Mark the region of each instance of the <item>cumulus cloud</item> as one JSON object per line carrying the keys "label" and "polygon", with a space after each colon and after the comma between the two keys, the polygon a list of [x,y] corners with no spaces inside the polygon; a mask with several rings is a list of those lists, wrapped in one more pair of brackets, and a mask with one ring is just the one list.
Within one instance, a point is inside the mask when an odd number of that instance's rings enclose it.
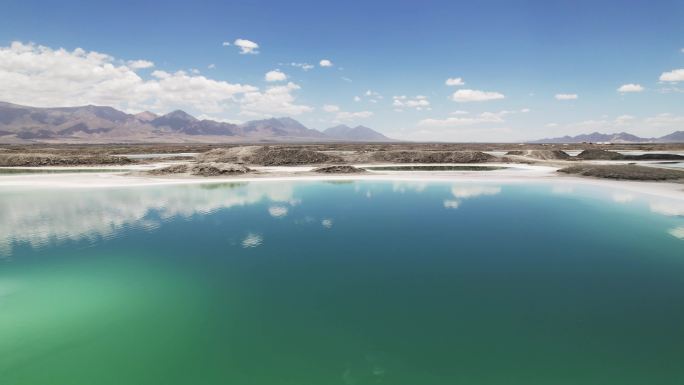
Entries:
{"label": "cumulus cloud", "polygon": [[319,65],[322,67],[332,67],[333,65],[332,61],[328,59],[322,59],[321,61],[320,59]]}
{"label": "cumulus cloud", "polygon": [[348,112],[344,111],[341,111],[337,113],[337,119],[340,120],[348,120],[361,119],[368,118],[372,116],[373,116],[373,112],[369,111]]}
{"label": "cumulus cloud", "polygon": [[304,71],[308,71],[314,68],[315,66],[311,64],[302,62],[293,62],[289,63],[280,63],[280,65],[287,65],[298,68],[302,69]]}
{"label": "cumulus cloud", "polygon": [[665,82],[677,82],[684,81],[684,69],[676,69],[671,71],[662,73],[660,76],[659,80]]}
{"label": "cumulus cloud", "polygon": [[106,105],[128,111],[140,111],[147,110],[164,113],[174,109],[193,109],[199,114],[210,114],[214,116],[234,108],[240,109],[242,115],[258,115],[271,116],[277,114],[297,115],[312,110],[309,106],[296,104],[293,93],[300,87],[293,83],[261,90],[251,85],[235,84],[183,71],[169,72],[161,70],[152,71],[150,79],[144,79],[136,73],[143,61],[128,62],[116,59],[110,55],[78,48],[72,51],[51,48],[38,45],[15,42],[7,47],[0,47],[0,100],[40,107],[65,106],[75,106],[91,104]]}
{"label": "cumulus cloud", "polygon": [[273,86],[262,92],[246,92],[241,102],[241,114],[248,116],[262,116],[285,115],[298,115],[314,110],[309,106],[295,104],[295,98],[292,92],[300,89],[300,86],[289,81],[286,85]]}
{"label": "cumulus cloud", "polygon": [[555,99],[560,100],[574,100],[578,99],[578,95],[576,94],[556,94],[555,97]]}
{"label": "cumulus cloud", "polygon": [[618,92],[625,93],[629,93],[640,92],[644,91],[644,87],[638,84],[630,83],[629,84],[625,84],[621,86],[617,89]]}
{"label": "cumulus cloud", "polygon": [[143,69],[150,68],[154,67],[154,63],[150,61],[144,60],[131,60],[127,62],[128,67],[129,67],[133,69]]}
{"label": "cumulus cloud", "polygon": [[323,108],[324,111],[335,115],[335,122],[367,118],[372,116],[374,114],[370,111],[361,111],[353,112],[343,111],[339,106],[335,105],[324,105]]}
{"label": "cumulus cloud", "polygon": [[[443,119],[436,119],[430,118],[419,121],[418,125],[423,127],[442,128],[448,128],[462,126],[467,126],[488,123],[501,123],[505,121],[504,116],[515,113],[516,112],[504,110],[497,112],[484,112],[474,116],[454,116]],[[461,113],[465,111],[457,111]]]}
{"label": "cumulus cloud", "polygon": [[240,54],[258,54],[259,45],[255,42],[245,39],[238,38],[232,43],[236,46],[240,48]]}
{"label": "cumulus cloud", "polygon": [[273,70],[268,72],[267,72],[264,77],[267,82],[273,82],[284,81],[288,79],[287,75],[279,70]]}
{"label": "cumulus cloud", "polygon": [[[167,111],[174,108],[191,107],[207,113],[220,112],[225,105],[236,102],[243,93],[259,91],[256,87],[215,80],[181,71],[171,73],[158,70],[152,72],[152,78],[146,80],[136,73],[136,69],[109,55],[93,51],[88,51],[78,48],[72,51],[18,42],[14,42],[8,47],[0,47],[0,100],[35,106],[73,106],[91,104],[108,105],[122,109]],[[136,60],[136,68],[144,63]]]}
{"label": "cumulus cloud", "polygon": [[422,110],[430,110],[430,103],[427,97],[422,95],[418,95],[413,98],[404,95],[400,96],[393,96],[393,106],[397,110],[401,110],[405,108],[411,109]]}
{"label": "cumulus cloud", "polygon": [[666,127],[672,127],[674,128],[684,124],[684,116],[680,116],[669,113],[663,113],[651,117],[647,117],[644,122],[649,125],[659,127],[665,126]]}
{"label": "cumulus cloud", "polygon": [[492,92],[476,90],[468,89],[462,89],[455,92],[451,97],[453,101],[460,102],[477,102],[504,99],[505,97],[504,95],[498,92]]}
{"label": "cumulus cloud", "polygon": [[448,78],[445,82],[446,85],[449,86],[461,86],[465,84],[462,78],[458,77],[459,78]]}

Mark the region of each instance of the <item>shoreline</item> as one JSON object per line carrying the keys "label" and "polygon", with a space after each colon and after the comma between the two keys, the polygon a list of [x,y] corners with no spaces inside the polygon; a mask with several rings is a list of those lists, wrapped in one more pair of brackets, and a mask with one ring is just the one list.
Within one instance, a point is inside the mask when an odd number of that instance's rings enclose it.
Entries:
{"label": "shoreline", "polygon": [[[505,168],[499,170],[481,171],[370,171],[358,174],[315,174],[310,172],[316,166],[304,166],[290,167],[286,166],[260,167],[252,168],[261,174],[250,174],[235,176],[212,177],[176,176],[156,176],[136,174],[130,171],[138,172],[181,162],[164,162],[126,167],[118,166],[96,167],[113,171],[82,173],[77,171],[91,169],[94,167],[41,167],[39,169],[74,170],[74,173],[9,175],[0,175],[0,188],[53,188],[57,189],[118,188],[160,186],[260,182],[363,181],[374,181],[478,183],[502,183],[509,184],[532,183],[565,184],[604,187],[684,201],[684,184],[668,182],[652,182],[602,179],[560,174],[555,172],[559,167],[547,165],[536,165],[501,163],[488,163],[487,166],[500,166]],[[431,166],[440,165],[459,166],[465,164],[419,164],[413,163],[412,166]],[[355,164],[355,167],[370,167],[370,164]],[[386,165],[399,166],[404,164],[392,163]],[[377,167],[385,164],[371,164]]]}

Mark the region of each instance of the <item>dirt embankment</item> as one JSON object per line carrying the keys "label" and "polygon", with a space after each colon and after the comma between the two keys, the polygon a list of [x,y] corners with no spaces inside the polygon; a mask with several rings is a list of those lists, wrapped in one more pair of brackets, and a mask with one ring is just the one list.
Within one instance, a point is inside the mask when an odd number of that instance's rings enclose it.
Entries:
{"label": "dirt embankment", "polygon": [[65,155],[45,153],[22,154],[10,153],[0,153],[0,166],[7,167],[29,167],[52,166],[73,166],[96,165],[127,165],[135,162],[127,157],[103,155]]}
{"label": "dirt embankment", "polygon": [[198,156],[198,160],[202,162],[227,162],[239,164],[248,164],[266,166],[304,165],[311,164],[336,163],[343,161],[340,157],[323,153],[305,148],[285,148],[266,146],[246,146],[244,147],[222,148],[209,151]]}
{"label": "dirt embankment", "polygon": [[589,149],[583,151],[576,157],[583,160],[684,160],[684,156],[681,155],[664,153],[663,154],[655,153],[636,155],[626,155],[616,152],[599,149]]}
{"label": "dirt embankment", "polygon": [[245,174],[251,172],[252,170],[242,165],[223,163],[199,163],[194,165],[184,164],[173,165],[162,168],[151,170],[147,172],[148,174],[161,176],[162,175],[178,175],[187,174],[197,176],[212,176],[235,175]]}
{"label": "dirt embankment", "polygon": [[512,150],[514,151],[509,151],[504,155],[511,156],[522,156],[535,159],[544,160],[570,160],[571,156],[565,152],[560,150]]}
{"label": "dirt embankment", "polygon": [[393,163],[481,163],[497,161],[500,159],[496,157],[480,151],[379,151],[372,153],[371,158],[373,161]]}
{"label": "dirt embankment", "polygon": [[632,165],[595,165],[585,164],[572,166],[560,169],[558,172],[562,173],[593,177],[611,179],[627,180],[658,181],[669,180],[674,181],[679,180],[684,181],[684,171]]}

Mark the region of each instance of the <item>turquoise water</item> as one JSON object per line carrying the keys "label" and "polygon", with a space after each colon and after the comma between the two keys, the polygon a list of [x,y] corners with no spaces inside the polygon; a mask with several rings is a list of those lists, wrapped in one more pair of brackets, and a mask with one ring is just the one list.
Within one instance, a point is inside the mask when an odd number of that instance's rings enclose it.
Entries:
{"label": "turquoise water", "polygon": [[684,203],[621,191],[569,185],[531,185],[375,182],[254,182],[237,184],[121,188],[117,189],[0,190],[0,384],[311,384],[678,384],[684,380]]}

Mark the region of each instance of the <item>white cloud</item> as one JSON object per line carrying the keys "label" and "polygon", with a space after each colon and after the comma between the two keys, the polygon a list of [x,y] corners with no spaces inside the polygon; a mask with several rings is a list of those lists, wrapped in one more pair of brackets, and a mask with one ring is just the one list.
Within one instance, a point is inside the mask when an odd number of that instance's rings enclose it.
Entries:
{"label": "white cloud", "polygon": [[326,112],[335,114],[335,122],[367,118],[372,116],[374,112],[368,111],[364,111],[350,112],[341,110],[340,106],[334,105],[324,105],[322,109]]}
{"label": "white cloud", "polygon": [[449,86],[461,86],[465,84],[462,78],[458,77],[459,78],[448,78],[445,82],[446,85]]}
{"label": "white cloud", "polygon": [[576,94],[556,94],[555,97],[555,99],[560,100],[574,100],[578,99],[578,95]]}
{"label": "white cloud", "polygon": [[215,69],[216,67],[216,65],[212,63],[213,64],[210,64],[206,67],[209,69]]}
{"label": "white cloud", "polygon": [[684,69],[676,69],[669,72],[666,72],[662,73],[659,79],[660,81],[669,82],[677,82],[684,81]]}
{"label": "white cloud", "polygon": [[443,203],[444,208],[451,209],[457,209],[460,205],[460,201],[456,200],[444,200]]}
{"label": "white cloud", "polygon": [[320,59],[319,65],[322,67],[332,67],[333,65],[332,61],[328,59],[322,59],[321,61]]}
{"label": "white cloud", "polygon": [[635,84],[631,83],[629,84],[625,84],[621,86],[617,89],[618,92],[625,93],[641,92],[644,91],[644,87],[638,84]]}
{"label": "white cloud", "polygon": [[145,80],[136,73],[136,69],[122,63],[109,55],[77,48],[73,51],[17,42],[13,42],[9,47],[0,47],[0,100],[35,106],[74,106],[90,104],[107,105],[126,110],[148,110],[164,112],[177,108],[190,107],[206,113],[215,113],[232,104],[244,93],[259,91],[256,87],[215,80],[179,71],[173,73],[157,70],[152,72],[152,79]]}
{"label": "white cloud", "polygon": [[133,69],[143,69],[150,68],[154,67],[154,63],[150,61],[144,60],[131,60],[127,62],[127,66]]}
{"label": "white cloud", "polygon": [[251,85],[235,84],[183,71],[169,72],[161,70],[152,71],[150,79],[144,79],[136,73],[136,69],[106,54],[78,48],[71,51],[15,42],[8,47],[0,47],[0,100],[40,107],[54,106],[107,105],[127,111],[142,111],[147,110],[162,113],[175,109],[184,109],[221,118],[228,117],[219,115],[237,107],[242,115],[255,115],[272,116],[276,114],[296,115],[313,110],[308,106],[296,104],[293,94],[300,87],[293,83],[261,90]]}
{"label": "white cloud", "polygon": [[267,72],[264,77],[267,82],[273,82],[284,81],[288,79],[287,75],[279,70],[273,70],[268,72]]}
{"label": "white cloud", "polygon": [[352,79],[342,76],[344,77],[341,77],[342,80],[346,82],[351,83],[352,81]]}
{"label": "white cloud", "polygon": [[368,118],[372,116],[373,116],[373,112],[369,111],[365,111],[351,112],[340,111],[337,115],[337,119],[340,120],[348,120],[361,119]]}
{"label": "white cloud", "polygon": [[669,113],[663,113],[653,116],[654,117],[649,117],[644,120],[645,123],[652,126],[663,126],[675,128],[679,126],[684,124],[684,116],[680,116]]}
{"label": "white cloud", "polygon": [[222,42],[222,46],[230,46],[231,44],[231,43],[227,41],[223,41],[225,42]]}
{"label": "white cloud", "polygon": [[393,96],[393,108],[394,106],[396,111],[405,108],[415,109],[419,111],[422,110],[430,110],[430,103],[426,96],[420,95],[415,96],[414,98],[410,98],[404,95],[400,96]]}
{"label": "white cloud", "polygon": [[306,71],[310,70],[314,68],[314,65],[307,63],[303,63],[293,62],[289,64],[290,66],[302,69],[302,70]]}
{"label": "white cloud", "polygon": [[238,38],[232,43],[236,46],[240,48],[240,54],[257,54],[259,53],[258,49],[259,45],[255,42],[245,39]]}
{"label": "white cloud", "polygon": [[[384,98],[380,93],[370,89],[369,89],[363,94],[363,98],[364,96],[368,102],[376,104],[381,100]],[[361,101],[361,97],[356,96],[354,100],[357,101]]]}
{"label": "white cloud", "polygon": [[488,123],[501,123],[505,121],[503,117],[515,112],[503,110],[498,112],[484,112],[478,115],[465,117],[459,116],[449,117],[445,119],[435,119],[431,118],[422,120],[418,122],[418,126],[436,128],[447,128]]}
{"label": "white cloud", "polygon": [[321,221],[321,225],[324,227],[329,229],[330,228],[333,226],[333,220],[331,219],[324,219]]}
{"label": "white cloud", "polygon": [[453,101],[460,102],[477,102],[504,99],[505,97],[504,95],[498,92],[490,92],[477,90],[467,89],[463,89],[455,92],[451,97]]}
{"label": "white cloud", "polygon": [[241,114],[249,116],[297,115],[312,111],[313,107],[295,104],[295,99],[291,92],[301,89],[297,84],[290,82],[285,85],[274,86],[267,89],[263,92],[246,92],[241,102]]}

